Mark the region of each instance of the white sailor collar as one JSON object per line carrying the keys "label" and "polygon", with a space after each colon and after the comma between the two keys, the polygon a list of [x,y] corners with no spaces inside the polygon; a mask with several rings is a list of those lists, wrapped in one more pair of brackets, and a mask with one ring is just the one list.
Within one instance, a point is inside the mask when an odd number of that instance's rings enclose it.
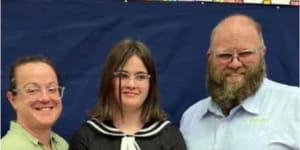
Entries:
{"label": "white sailor collar", "polygon": [[133,135],[128,135],[124,133],[120,130],[111,126],[108,125],[103,122],[97,120],[97,119],[94,118],[86,121],[90,125],[99,132],[103,134],[113,136],[117,136],[122,137],[121,141],[120,150],[141,150],[141,149],[135,139],[137,137],[150,137],[155,135],[159,133],[168,124],[171,122],[167,120],[159,122],[159,121],[153,123],[146,127],[141,129],[136,133]]}
{"label": "white sailor collar", "polygon": [[166,125],[170,123],[171,122],[167,120],[163,121],[157,121],[141,129],[133,135],[128,135],[124,133],[120,130],[114,127],[108,125],[101,121],[99,121],[95,118],[93,118],[88,120],[87,119],[87,123],[93,127],[93,128],[102,133],[107,135],[116,136],[126,136],[143,137],[149,137],[155,135],[161,131]]}

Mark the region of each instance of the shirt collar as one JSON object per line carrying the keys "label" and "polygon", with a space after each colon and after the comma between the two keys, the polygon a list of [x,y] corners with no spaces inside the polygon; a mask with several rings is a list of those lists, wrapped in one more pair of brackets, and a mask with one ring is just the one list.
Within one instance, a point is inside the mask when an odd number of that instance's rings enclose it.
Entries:
{"label": "shirt collar", "polygon": [[[267,78],[265,78],[262,83],[261,85],[254,95],[251,96],[246,99],[241,105],[241,106],[246,112],[257,115],[258,114],[261,112],[261,107],[263,92],[269,81]],[[206,101],[204,108],[199,114],[201,119],[208,115],[209,114],[213,114],[221,117],[224,116],[219,106],[213,101],[212,101],[211,97],[207,97],[209,98],[205,99]]]}
{"label": "shirt collar", "polygon": [[206,111],[216,115],[220,117],[223,117],[224,116],[221,109],[220,108],[214,101],[211,100],[213,99],[210,99],[209,104],[207,109],[209,109]]}
{"label": "shirt collar", "polygon": [[200,109],[197,110],[200,112],[196,113],[200,116],[197,116],[201,119],[202,119],[210,113],[212,113],[216,114],[217,110],[218,110],[218,106],[211,100],[211,97],[207,97],[206,99],[201,100],[202,106],[204,106]]}
{"label": "shirt collar", "polygon": [[[51,143],[52,144],[55,144],[59,142],[58,139],[59,138],[58,135],[53,132],[52,131],[50,135]],[[54,142],[55,143],[53,143],[53,142]]]}
{"label": "shirt collar", "polygon": [[262,108],[262,104],[261,106],[263,99],[263,92],[269,82],[269,81],[266,77],[261,84],[261,85],[258,89],[254,94],[254,95],[251,96],[246,99],[241,105],[244,109],[244,110],[248,112],[256,115],[260,114]]}
{"label": "shirt collar", "polygon": [[[11,130],[18,133],[23,135],[30,141],[35,145],[39,145],[40,143],[37,138],[36,138],[26,131],[21,125],[14,121],[11,121],[10,124],[10,130]],[[50,137],[51,135],[50,140],[51,138],[51,143],[54,143],[52,142],[56,143],[58,142],[57,135],[55,133],[51,132]]]}
{"label": "shirt collar", "polygon": [[88,124],[99,132],[103,134],[109,135],[112,136],[119,136],[123,137],[125,136],[144,137],[149,137],[155,135],[159,133],[169,124],[170,124],[170,121],[167,120],[163,121],[157,121],[152,123],[147,126],[145,126],[134,134],[135,135],[128,135],[124,133],[119,129],[113,126],[111,126],[95,118],[88,119],[86,123]]}

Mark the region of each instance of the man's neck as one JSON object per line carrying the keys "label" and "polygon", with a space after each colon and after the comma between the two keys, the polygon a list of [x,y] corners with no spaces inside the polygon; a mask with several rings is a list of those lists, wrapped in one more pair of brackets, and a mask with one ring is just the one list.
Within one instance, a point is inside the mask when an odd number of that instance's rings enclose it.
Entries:
{"label": "man's neck", "polygon": [[229,115],[231,110],[235,107],[241,103],[230,103],[230,106],[229,104],[222,106],[220,106],[221,109],[224,115],[227,116]]}
{"label": "man's neck", "polygon": [[223,112],[224,116],[228,116],[230,112],[230,110],[233,108],[221,108],[222,112]]}

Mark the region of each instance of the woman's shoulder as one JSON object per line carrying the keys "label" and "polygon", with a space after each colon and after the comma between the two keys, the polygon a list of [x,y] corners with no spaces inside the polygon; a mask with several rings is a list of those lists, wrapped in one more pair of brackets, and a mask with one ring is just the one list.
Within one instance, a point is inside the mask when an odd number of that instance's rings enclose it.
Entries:
{"label": "woman's shoulder", "polygon": [[168,137],[174,137],[172,138],[179,136],[181,136],[181,132],[180,132],[179,128],[178,128],[172,124],[171,123],[167,125],[162,132],[162,135]]}
{"label": "woman's shoulder", "polygon": [[161,143],[164,148],[165,149],[182,150],[186,150],[186,147],[185,142],[181,133],[179,129],[174,125],[170,123],[164,127],[159,136],[159,139]]}
{"label": "woman's shoulder", "polygon": [[90,120],[88,120],[80,126],[74,133],[72,136],[70,143],[70,149],[75,150],[82,150],[95,149],[99,149],[100,147],[104,147],[101,145],[111,146],[111,144],[109,144],[109,141],[111,141],[111,138],[100,132],[99,131],[98,126],[94,124],[91,124]]}
{"label": "woman's shoulder", "polygon": [[74,136],[86,137],[90,137],[96,134],[96,133],[92,127],[86,122],[84,122],[80,127],[76,129],[73,135]]}

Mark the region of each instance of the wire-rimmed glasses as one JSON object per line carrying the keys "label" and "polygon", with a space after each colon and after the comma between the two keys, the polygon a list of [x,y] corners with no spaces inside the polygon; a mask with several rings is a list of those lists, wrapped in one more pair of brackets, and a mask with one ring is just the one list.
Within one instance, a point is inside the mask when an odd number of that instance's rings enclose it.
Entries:
{"label": "wire-rimmed glasses", "polygon": [[246,49],[241,51],[235,52],[226,51],[220,52],[212,51],[212,54],[214,58],[218,61],[222,63],[227,64],[231,62],[236,58],[241,62],[246,62],[256,54],[259,49],[259,48],[255,49]]}
{"label": "wire-rimmed glasses", "polygon": [[42,92],[46,92],[47,95],[54,98],[60,98],[60,100],[63,96],[65,88],[64,86],[58,86],[54,85],[42,88],[42,87],[30,85],[25,87],[21,89],[13,89],[14,92],[18,93],[22,92],[23,93],[27,96],[32,97],[34,98],[39,97],[44,93]]}
{"label": "wire-rimmed glasses", "polygon": [[122,80],[120,81],[129,81],[130,79],[134,79],[134,81],[141,82],[147,81],[151,76],[152,75],[143,72],[137,73],[133,75],[130,75],[129,73],[122,71],[117,71],[113,73],[114,77],[116,77],[120,79]]}

